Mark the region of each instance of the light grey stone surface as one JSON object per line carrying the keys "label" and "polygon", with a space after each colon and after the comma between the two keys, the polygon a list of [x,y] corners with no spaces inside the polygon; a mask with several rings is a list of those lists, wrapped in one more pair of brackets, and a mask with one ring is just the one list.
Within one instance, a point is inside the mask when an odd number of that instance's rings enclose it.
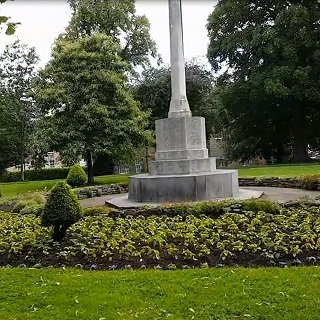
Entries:
{"label": "light grey stone surface", "polygon": [[169,6],[170,34],[171,74],[172,94],[168,118],[157,120],[155,125],[156,129],[156,142],[157,148],[154,161],[150,163],[150,174],[134,176],[129,178],[129,200],[144,203],[159,203],[189,201],[200,201],[218,198],[227,198],[237,196],[239,192],[237,170],[216,170],[216,158],[208,158],[208,151],[206,146],[205,121],[204,117],[192,117],[186,95],[185,64],[183,48],[181,0],[168,0]]}
{"label": "light grey stone surface", "polygon": [[[163,203],[159,203],[155,202],[151,203],[147,202],[136,202],[128,198],[128,194],[121,194],[123,195],[118,195],[112,198],[105,200],[105,205],[116,208],[131,209],[142,207],[147,205],[156,207],[165,204]],[[257,199],[261,197],[263,195],[263,191],[259,190],[243,189],[241,188],[236,196],[230,198],[237,200]],[[217,199],[212,199],[212,201],[219,201],[227,199],[225,198],[215,198]],[[196,201],[199,202],[203,202],[201,201]]]}
{"label": "light grey stone surface", "polygon": [[170,118],[157,120],[155,124],[156,130],[156,140],[157,150],[155,154],[155,160],[191,159],[203,159],[208,157],[208,151],[206,147],[205,120],[203,117],[184,117],[182,118]]}
{"label": "light grey stone surface", "polygon": [[169,113],[168,118],[177,118],[182,117],[191,116],[191,112],[189,106],[186,93],[185,64],[183,40],[182,15],[181,1],[179,0],[168,0],[169,10],[170,39],[170,47],[171,69],[171,79],[172,95],[170,105]]}
{"label": "light grey stone surface", "polygon": [[182,174],[200,173],[207,172],[213,172],[216,168],[216,163],[215,158],[207,158],[203,159],[190,159],[170,160],[152,161],[149,165],[150,175],[161,175]]}
{"label": "light grey stone surface", "polygon": [[239,192],[239,186],[233,182],[237,179],[237,170],[216,170],[212,172],[181,175],[152,175],[146,174],[129,177],[129,199],[138,202],[144,202],[148,203],[153,202],[161,203],[170,202],[193,201],[200,201],[218,198],[226,198],[236,196]]}

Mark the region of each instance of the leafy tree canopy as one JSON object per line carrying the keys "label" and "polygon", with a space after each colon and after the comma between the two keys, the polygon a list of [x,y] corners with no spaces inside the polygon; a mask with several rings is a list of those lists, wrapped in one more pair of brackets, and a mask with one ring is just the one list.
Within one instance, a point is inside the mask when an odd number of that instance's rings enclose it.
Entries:
{"label": "leafy tree canopy", "polygon": [[78,147],[81,154],[85,156],[88,166],[88,182],[93,182],[92,160],[95,154],[102,153],[107,153],[115,159],[132,159],[137,149],[149,143],[152,135],[145,129],[148,125],[148,114],[139,110],[139,106],[135,101],[126,85],[127,79],[124,72],[129,69],[129,64],[121,59],[120,53],[121,49],[119,44],[111,37],[104,34],[97,33],[91,36],[75,40],[61,39],[57,41],[52,54],[53,58],[43,71],[35,85],[35,96],[42,109],[49,117],[52,127],[52,136],[56,151],[67,149],[71,146]]}
{"label": "leafy tree canopy", "polygon": [[[10,35],[14,34],[16,30],[16,26],[20,23],[15,23],[11,21],[10,22],[10,17],[6,16],[4,16],[0,14],[0,31],[4,25],[5,30],[5,34]],[[0,5],[8,1],[6,0],[0,0]]]}
{"label": "leafy tree canopy", "polygon": [[[153,129],[155,120],[167,117],[168,114],[171,96],[171,71],[169,66],[162,66],[158,68],[151,68],[143,72],[142,78],[140,80],[133,88],[135,95],[140,102],[143,109],[150,112],[152,116],[151,127]],[[207,136],[211,135],[216,120],[214,94],[213,87],[213,76],[205,67],[193,59],[192,61],[186,63],[186,77],[187,95],[192,114],[195,116],[202,116],[206,118]]]}
{"label": "leafy tree canopy", "polygon": [[94,0],[68,0],[72,11],[72,17],[65,36],[72,39],[76,39],[80,37],[92,36],[96,33],[102,33],[112,38],[120,46],[119,54],[123,60],[129,63],[132,68],[139,65],[143,66],[147,65],[151,56],[156,58],[156,46],[149,33],[150,24],[146,16],[141,16],[136,14],[135,4],[135,0]]}
{"label": "leafy tree canopy", "polygon": [[26,156],[30,150],[32,142],[30,138],[33,133],[35,121],[39,113],[38,109],[31,97],[32,82],[36,75],[36,68],[38,61],[38,57],[35,52],[34,48],[30,48],[18,41],[16,41],[12,44],[6,46],[4,51],[0,56],[0,139],[1,161],[0,168],[5,169],[9,165],[20,164],[22,172],[22,180],[24,179],[23,170],[23,166]]}
{"label": "leafy tree canopy", "polygon": [[223,120],[225,130],[234,143],[240,145],[245,139],[250,145],[249,156],[256,152],[264,153],[268,145],[269,151],[289,149],[293,151],[293,160],[299,162],[308,160],[307,149],[307,144],[311,142],[313,137],[319,137],[320,93],[320,3],[315,0],[306,1],[302,0],[279,1],[275,0],[262,1],[244,0],[220,0],[209,18],[207,27],[209,32],[210,42],[208,49],[208,58],[214,70],[221,73],[217,80],[221,90],[221,102],[225,112]]}

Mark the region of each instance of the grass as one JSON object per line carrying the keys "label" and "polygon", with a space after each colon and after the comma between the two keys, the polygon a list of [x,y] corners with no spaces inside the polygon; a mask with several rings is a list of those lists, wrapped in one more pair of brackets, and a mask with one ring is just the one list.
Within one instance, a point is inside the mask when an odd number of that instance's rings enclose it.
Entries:
{"label": "grass", "polygon": [[[10,197],[26,193],[30,191],[41,191],[45,189],[51,189],[57,182],[63,180],[48,180],[44,181],[32,181],[20,182],[4,183],[0,183],[0,190],[2,193],[3,197]],[[95,177],[95,184],[98,185],[107,184],[111,184],[123,182],[128,182],[128,175],[108,175],[106,176]]]}
{"label": "grass", "polygon": [[175,320],[202,319],[288,319],[319,319],[320,287],[320,274],[317,266],[280,269],[275,268],[255,269],[203,269],[168,271],[114,271],[110,272],[96,271],[85,271],[73,269],[0,269],[0,320],[50,320],[69,319],[104,320],[138,319],[142,320],[169,319]]}
{"label": "grass", "polygon": [[307,175],[320,174],[320,164],[303,164],[301,165],[273,165],[262,167],[252,167],[242,168],[238,169],[239,177],[260,177],[264,176],[273,177],[297,177],[303,175]]}
{"label": "grass", "polygon": [[[247,167],[238,169],[239,177],[261,177],[265,176],[272,177],[295,177],[303,175],[307,175],[320,174],[320,164],[301,164],[297,165],[272,165],[264,167]],[[46,188],[50,190],[56,182],[62,180],[49,180],[45,181],[30,181],[24,182],[4,183],[0,183],[0,190],[4,197],[13,196],[36,190],[40,191]],[[126,182],[128,181],[128,175],[108,175],[106,176],[95,177],[95,184],[98,185]]]}

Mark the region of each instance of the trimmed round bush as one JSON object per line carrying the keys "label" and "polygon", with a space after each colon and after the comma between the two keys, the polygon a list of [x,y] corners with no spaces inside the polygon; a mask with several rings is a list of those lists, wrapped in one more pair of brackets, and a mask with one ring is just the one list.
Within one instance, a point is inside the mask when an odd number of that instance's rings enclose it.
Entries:
{"label": "trimmed round bush", "polygon": [[79,187],[83,186],[86,182],[87,178],[86,174],[83,168],[78,164],[73,166],[72,166],[68,174],[66,181],[71,187]]}
{"label": "trimmed round bush", "polygon": [[63,182],[58,182],[51,190],[46,203],[43,210],[42,215],[42,224],[47,227],[52,226],[54,227],[53,236],[53,240],[59,241],[63,239],[65,235],[68,228],[82,217],[82,211],[80,203],[71,188],[67,183]]}

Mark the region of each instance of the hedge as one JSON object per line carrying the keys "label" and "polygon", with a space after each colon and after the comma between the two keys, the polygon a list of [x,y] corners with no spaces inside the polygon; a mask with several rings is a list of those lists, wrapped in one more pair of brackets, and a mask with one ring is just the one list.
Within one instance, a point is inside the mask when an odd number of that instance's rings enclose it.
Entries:
{"label": "hedge", "polygon": [[[54,180],[59,179],[66,179],[67,176],[69,171],[69,168],[50,168],[52,169],[30,170],[26,170],[25,173],[25,180],[30,181]],[[0,175],[0,182],[16,182],[21,180],[21,173],[17,171],[18,172],[6,172]]]}

